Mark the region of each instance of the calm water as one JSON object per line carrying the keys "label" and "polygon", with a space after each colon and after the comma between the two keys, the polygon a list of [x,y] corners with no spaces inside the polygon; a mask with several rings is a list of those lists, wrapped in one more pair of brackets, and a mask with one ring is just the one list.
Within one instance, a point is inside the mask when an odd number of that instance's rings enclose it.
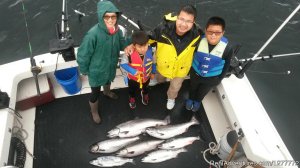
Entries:
{"label": "calm water", "polygon": [[[136,20],[141,20],[145,27],[149,28],[153,27],[159,23],[162,15],[172,11],[177,11],[181,5],[188,3],[193,4],[197,7],[198,13],[198,17],[197,22],[203,27],[209,16],[218,15],[224,17],[227,22],[226,36],[232,41],[240,42],[243,46],[238,55],[239,58],[248,58],[253,56],[287,17],[299,5],[299,0],[220,0],[197,1],[163,0],[112,0],[124,14]],[[295,160],[300,160],[300,146],[298,143],[300,139],[299,127],[300,91],[300,56],[294,56],[274,60],[266,62],[256,62],[250,69],[247,75],[274,124],[289,149]],[[28,44],[22,9],[21,0],[0,0],[0,18],[1,22],[0,31],[0,64],[29,57]],[[31,43],[33,51],[33,55],[44,53],[48,51],[48,40],[55,38],[55,32],[54,25],[60,18],[62,0],[47,1],[43,0],[24,0],[26,8],[26,15],[28,22]],[[97,0],[72,0],[68,5],[70,18],[69,18],[72,36],[79,44],[84,34],[97,20],[95,16],[96,4]],[[262,55],[277,54],[283,54],[295,52],[300,52],[300,40],[299,36],[300,30],[300,13],[298,12],[280,33],[263,52]],[[83,18],[80,23],[77,16],[72,9],[76,9],[89,15]],[[287,75],[286,71],[291,71],[291,74]]]}

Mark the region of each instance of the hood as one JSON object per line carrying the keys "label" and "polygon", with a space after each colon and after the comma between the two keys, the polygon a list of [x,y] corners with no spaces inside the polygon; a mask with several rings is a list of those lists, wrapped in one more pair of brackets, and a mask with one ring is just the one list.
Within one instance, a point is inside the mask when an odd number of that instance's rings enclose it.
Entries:
{"label": "hood", "polygon": [[118,17],[119,17],[120,12],[117,8],[113,3],[109,1],[104,0],[97,3],[97,13],[99,25],[100,27],[106,29],[105,23],[104,22],[103,17],[106,12],[112,12],[117,13]]}

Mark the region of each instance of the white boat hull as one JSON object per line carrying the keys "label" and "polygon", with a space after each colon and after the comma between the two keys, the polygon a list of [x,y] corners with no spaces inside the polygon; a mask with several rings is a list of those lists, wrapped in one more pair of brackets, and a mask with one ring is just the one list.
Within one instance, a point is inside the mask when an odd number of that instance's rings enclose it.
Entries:
{"label": "white boat hull", "polygon": [[[273,161],[293,161],[293,159],[261,103],[246,76],[241,79],[237,79],[234,75],[223,80],[222,83],[215,88],[215,92],[211,91],[203,100],[203,104],[215,137],[217,141],[230,130],[236,130],[238,133],[241,128],[245,136],[241,141],[242,146],[245,152],[247,159],[260,163],[267,163]],[[36,94],[36,86],[32,84],[29,86],[18,86],[22,80],[30,78],[33,82],[32,74],[30,70],[30,63],[29,59],[25,59],[6,64],[0,66],[0,75],[1,81],[6,81],[0,83],[1,90],[7,92],[10,97],[9,107],[15,110],[18,97],[22,93],[21,90],[25,88]],[[11,130],[15,124],[18,126],[12,111],[8,109],[0,109],[0,167],[5,166],[8,159],[9,150],[11,135]],[[54,97],[57,98],[68,96],[54,78],[54,72],[56,68],[57,54],[44,54],[35,57],[38,66],[42,68],[40,75],[46,74],[53,85]],[[26,145],[29,151],[33,153],[34,139],[35,106],[22,114],[23,119],[19,119],[23,125],[24,129],[28,131],[29,136],[26,140]],[[57,69],[63,69],[78,66],[76,61],[65,62],[59,55]],[[125,87],[122,76],[118,70],[116,79],[112,84],[112,88],[120,88]],[[89,93],[90,89],[85,88],[89,87],[87,78],[82,76],[82,90],[79,94]],[[32,158],[27,155],[26,167],[32,167]],[[285,166],[276,166],[280,168]]]}

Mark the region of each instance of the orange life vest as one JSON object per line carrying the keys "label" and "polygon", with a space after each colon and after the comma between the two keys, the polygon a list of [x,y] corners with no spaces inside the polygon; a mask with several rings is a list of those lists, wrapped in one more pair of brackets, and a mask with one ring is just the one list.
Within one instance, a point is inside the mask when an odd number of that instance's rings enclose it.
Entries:
{"label": "orange life vest", "polygon": [[128,78],[136,81],[140,83],[140,88],[142,85],[142,84],[146,82],[150,77],[152,71],[153,57],[152,53],[152,49],[153,48],[149,47],[143,60],[142,59],[137,51],[135,51],[131,54],[130,59],[131,57],[131,62],[129,63],[129,67],[130,66],[138,71],[142,72],[142,74],[134,75],[128,73]]}

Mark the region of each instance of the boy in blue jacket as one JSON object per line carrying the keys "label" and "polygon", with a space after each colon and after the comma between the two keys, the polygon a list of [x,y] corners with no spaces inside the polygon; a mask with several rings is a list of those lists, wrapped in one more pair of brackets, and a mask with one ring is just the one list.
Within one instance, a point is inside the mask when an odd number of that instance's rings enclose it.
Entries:
{"label": "boy in blue jacket", "polygon": [[205,36],[202,37],[193,58],[192,67],[190,71],[190,79],[189,98],[186,102],[186,109],[191,110],[195,112],[198,111],[201,105],[201,102],[205,96],[211,89],[219,84],[225,76],[230,66],[230,60],[234,54],[233,47],[229,42],[227,38],[223,36],[225,32],[225,22],[223,18],[216,16],[209,19],[206,25],[205,32]]}

